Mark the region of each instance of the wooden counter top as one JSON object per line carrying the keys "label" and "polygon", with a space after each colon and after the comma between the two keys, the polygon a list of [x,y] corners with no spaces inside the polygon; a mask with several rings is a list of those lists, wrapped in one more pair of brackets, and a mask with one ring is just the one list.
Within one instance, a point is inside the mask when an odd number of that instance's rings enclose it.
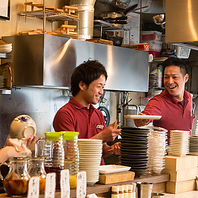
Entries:
{"label": "wooden counter top", "polygon": [[[160,193],[165,192],[165,182],[168,181],[169,181],[169,174],[162,174],[158,176],[148,176],[139,178],[135,178],[134,180],[123,182],[111,184],[105,184],[107,185],[101,184],[96,184],[92,186],[88,186],[87,189],[87,194],[92,194],[94,193],[101,196],[110,197],[111,187],[114,185],[118,185],[129,184],[133,182],[149,182],[154,184],[153,191],[154,192]],[[73,198],[77,197],[76,196],[76,190],[74,189],[72,189],[70,193],[70,197]],[[61,197],[60,192],[56,192],[55,194],[55,198],[59,198]],[[4,194],[0,194],[0,198],[3,198],[8,197],[6,193],[2,193]],[[44,198],[44,195],[40,195],[40,198]]]}

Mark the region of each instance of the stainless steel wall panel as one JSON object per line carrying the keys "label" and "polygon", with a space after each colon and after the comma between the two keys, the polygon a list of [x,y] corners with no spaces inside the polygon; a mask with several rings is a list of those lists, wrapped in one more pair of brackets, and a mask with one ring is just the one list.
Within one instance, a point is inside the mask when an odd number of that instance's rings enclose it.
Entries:
{"label": "stainless steel wall panel", "polygon": [[[13,44],[13,55],[12,62],[14,63],[15,71],[15,80],[14,85],[18,86],[27,85],[33,86],[38,85],[48,87],[70,87],[70,78],[72,73],[76,66],[89,59],[95,59],[101,62],[106,68],[109,76],[106,87],[107,90],[126,91],[133,91],[148,92],[148,52],[140,51],[127,48],[113,46],[89,42],[50,35],[42,35],[30,36],[17,36],[5,37],[2,39]],[[42,46],[42,39],[44,39],[44,43]]]}

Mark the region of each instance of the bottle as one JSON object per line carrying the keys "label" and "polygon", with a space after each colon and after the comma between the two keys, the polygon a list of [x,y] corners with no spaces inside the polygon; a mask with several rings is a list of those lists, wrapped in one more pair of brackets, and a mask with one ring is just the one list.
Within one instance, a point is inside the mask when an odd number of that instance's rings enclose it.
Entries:
{"label": "bottle", "polygon": [[119,186],[112,186],[111,194],[111,198],[119,198]]}
{"label": "bottle", "polygon": [[133,194],[133,185],[128,185],[128,198],[133,198],[134,197]]}
{"label": "bottle", "polygon": [[128,198],[128,185],[123,185],[124,189],[124,198]]}
{"label": "bottle", "polygon": [[4,180],[4,187],[8,196],[23,196],[27,195],[29,181],[30,177],[27,170],[27,158],[18,158],[12,157],[14,158],[10,158],[10,168],[8,173]]}
{"label": "bottle", "polygon": [[156,86],[158,87],[162,87],[162,76],[163,66],[162,65],[158,65],[157,68],[157,81]]}
{"label": "bottle", "polygon": [[44,151],[44,155],[46,156],[45,163],[45,169],[46,173],[56,172],[56,189],[60,189],[60,173],[64,168],[64,152],[63,141],[63,137],[64,133],[62,132],[45,132],[46,138],[45,146]]}
{"label": "bottle", "polygon": [[79,132],[68,131],[64,131],[64,137],[63,135],[64,142],[63,140],[64,150],[64,167],[65,169],[69,169],[70,179],[70,188],[76,188],[77,176],[77,174],[79,170],[79,155],[78,142],[78,138]]}
{"label": "bottle", "polygon": [[123,186],[119,186],[119,198],[124,198],[124,187]]}
{"label": "bottle", "polygon": [[39,187],[40,194],[44,194],[45,190],[46,180],[46,174],[44,166],[44,159],[45,158],[41,157],[32,156],[28,161],[29,166],[28,171],[28,172],[31,177],[36,176],[38,176],[40,178]]}

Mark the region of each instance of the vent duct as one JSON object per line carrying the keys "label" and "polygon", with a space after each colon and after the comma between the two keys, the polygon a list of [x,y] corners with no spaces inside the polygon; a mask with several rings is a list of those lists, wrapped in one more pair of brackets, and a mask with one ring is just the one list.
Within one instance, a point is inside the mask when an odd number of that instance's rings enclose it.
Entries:
{"label": "vent duct", "polygon": [[70,2],[70,6],[73,6],[78,7],[79,19],[79,39],[83,40],[90,39],[93,37],[93,33],[94,17],[94,5],[96,0],[71,0]]}

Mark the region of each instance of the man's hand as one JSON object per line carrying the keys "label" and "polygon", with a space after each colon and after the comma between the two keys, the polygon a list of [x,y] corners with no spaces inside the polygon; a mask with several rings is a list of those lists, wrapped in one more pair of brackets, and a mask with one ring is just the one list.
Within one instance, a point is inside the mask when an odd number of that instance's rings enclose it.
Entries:
{"label": "man's hand", "polygon": [[110,146],[105,143],[103,143],[103,157],[106,157],[113,154],[118,155],[120,155],[120,150],[121,142],[116,142],[116,143]]}
{"label": "man's hand", "polygon": [[[150,120],[148,119],[134,119],[134,122],[137,127],[144,126],[148,124],[149,124]],[[144,115],[146,114],[140,113],[137,115]]]}
{"label": "man's hand", "polygon": [[115,138],[121,133],[121,129],[117,129],[117,119],[115,122],[111,124],[106,128],[102,131],[96,135],[91,138],[94,139],[102,139],[104,141],[114,141]]}

